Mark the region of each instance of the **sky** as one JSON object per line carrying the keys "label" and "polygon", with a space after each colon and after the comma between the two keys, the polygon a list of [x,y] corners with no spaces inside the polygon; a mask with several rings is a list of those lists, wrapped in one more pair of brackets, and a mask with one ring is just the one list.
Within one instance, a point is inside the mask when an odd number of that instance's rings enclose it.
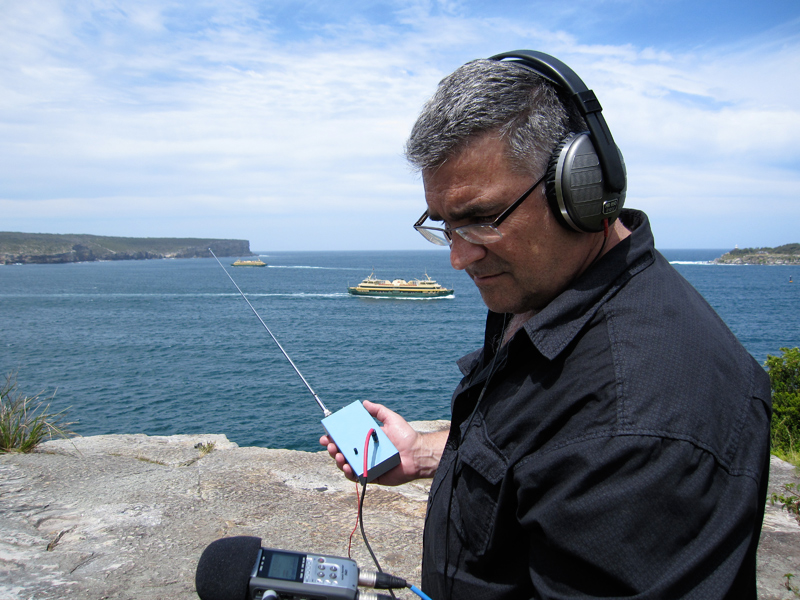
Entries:
{"label": "sky", "polygon": [[800,4],[795,0],[586,0],[560,1],[474,0],[176,1],[163,0],[0,0],[0,231],[71,233],[139,237],[246,238],[255,251],[434,249],[410,227],[426,207],[421,177],[406,164],[402,148],[420,109],[442,78],[466,61],[516,49],[540,50],[564,61],[595,91],[610,129],[625,158],[628,175],[627,207],[642,209],[649,215],[658,248],[719,248],[775,246],[800,241]]}

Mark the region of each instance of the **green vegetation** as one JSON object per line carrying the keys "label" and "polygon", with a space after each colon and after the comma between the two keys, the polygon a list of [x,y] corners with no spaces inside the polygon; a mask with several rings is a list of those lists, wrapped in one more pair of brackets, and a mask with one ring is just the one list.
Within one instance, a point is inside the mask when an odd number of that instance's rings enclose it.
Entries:
{"label": "green vegetation", "polygon": [[771,439],[772,453],[781,458],[795,465],[800,467],[800,348],[781,348],[782,356],[768,356],[765,364],[768,370],[772,389],[772,399],[773,413],[771,425]]}
{"label": "green vegetation", "polygon": [[800,244],[796,243],[792,243],[772,248],[765,247],[761,248],[736,248],[716,259],[714,263],[725,264],[775,265],[800,265]]}
{"label": "green vegetation", "polygon": [[792,573],[788,573],[784,575],[785,580],[784,586],[792,593],[794,597],[800,597],[800,588],[793,584],[792,579],[796,576]]}
{"label": "green vegetation", "polygon": [[204,456],[208,454],[213,450],[215,446],[215,442],[211,442],[199,443],[194,446],[200,451],[200,457]]}
{"label": "green vegetation", "polygon": [[[766,365],[771,383],[773,412],[771,424],[771,451],[778,457],[800,467],[800,348],[781,348],[782,356],[767,355]],[[800,522],[800,486],[796,483],[786,483],[782,493],[774,493],[769,496],[769,500],[772,505],[779,503],[781,507],[792,515]],[[787,572],[784,576],[784,587],[795,597],[800,598],[800,589],[793,581],[795,575]]]}
{"label": "green vegetation", "polygon": [[5,384],[0,387],[0,453],[13,452],[30,452],[42,442],[53,437],[67,438],[76,434],[67,428],[75,423],[63,421],[67,410],[54,413],[50,412],[50,404],[46,402],[52,399],[55,393],[44,400],[40,400],[41,393],[29,397],[18,392],[15,373],[11,373],[7,375]]}
{"label": "green vegetation", "polygon": [[86,234],[39,234],[8,232],[0,232],[0,251],[11,253],[20,253],[55,254],[69,252],[75,244],[102,249],[113,252],[131,252],[146,251],[164,254],[174,253],[189,247],[208,248],[213,242],[224,241],[198,238],[141,238],[101,236]]}
{"label": "green vegetation", "polygon": [[800,497],[796,494],[800,493],[800,489],[796,483],[788,483],[783,485],[786,493],[776,494],[778,493],[773,493],[770,497],[771,504],[780,503],[782,508],[791,514],[800,522]]}
{"label": "green vegetation", "polygon": [[218,256],[251,256],[248,240],[203,239],[199,238],[141,238],[101,236],[86,234],[47,234],[8,232],[0,232],[0,264],[29,263],[58,263],[103,260],[133,260],[167,258],[211,257],[207,248],[212,247]]}
{"label": "green vegetation", "polygon": [[792,255],[796,255],[800,254],[800,243],[792,243],[772,248],[767,247],[759,248],[747,248],[731,250],[728,254],[736,256],[755,254],[769,254]]}

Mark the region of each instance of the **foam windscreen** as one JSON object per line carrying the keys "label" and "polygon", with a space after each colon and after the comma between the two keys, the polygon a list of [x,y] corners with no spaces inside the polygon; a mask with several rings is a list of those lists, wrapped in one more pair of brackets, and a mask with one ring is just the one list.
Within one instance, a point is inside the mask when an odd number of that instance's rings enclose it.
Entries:
{"label": "foam windscreen", "polygon": [[195,579],[196,591],[201,600],[247,600],[250,577],[261,546],[261,538],[249,536],[234,536],[213,541],[203,552],[197,566]]}

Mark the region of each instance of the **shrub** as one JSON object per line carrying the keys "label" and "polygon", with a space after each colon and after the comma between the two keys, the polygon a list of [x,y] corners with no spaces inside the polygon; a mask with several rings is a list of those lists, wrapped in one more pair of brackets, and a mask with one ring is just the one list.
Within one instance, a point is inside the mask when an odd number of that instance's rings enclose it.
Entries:
{"label": "shrub", "polygon": [[773,413],[771,425],[771,441],[773,453],[796,464],[800,458],[800,348],[781,348],[782,356],[776,356],[768,355],[766,363],[771,383]]}
{"label": "shrub", "polygon": [[800,487],[795,483],[787,483],[783,486],[786,494],[780,493],[775,493],[771,494],[770,499],[771,506],[777,503],[780,503],[781,507],[796,518],[800,523],[800,498],[795,494],[800,493]]}
{"label": "shrub", "polygon": [[11,452],[29,452],[42,442],[55,436],[66,438],[76,434],[67,428],[75,423],[64,421],[67,410],[51,413],[49,401],[55,396],[55,392],[45,400],[40,400],[41,393],[29,397],[17,391],[16,375],[11,373],[6,376],[6,382],[0,389],[0,453]]}

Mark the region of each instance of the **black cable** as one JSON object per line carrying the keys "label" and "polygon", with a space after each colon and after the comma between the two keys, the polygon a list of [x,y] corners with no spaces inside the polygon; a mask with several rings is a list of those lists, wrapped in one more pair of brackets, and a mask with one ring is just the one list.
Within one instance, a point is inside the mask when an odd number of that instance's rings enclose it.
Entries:
{"label": "black cable", "polygon": [[364,499],[365,499],[367,483],[365,473],[365,480],[362,487],[362,492],[359,501],[358,514],[360,530],[362,535],[363,540],[379,573],[383,572],[378,560],[369,543],[364,529],[363,508]]}
{"label": "black cable", "polygon": [[[363,509],[363,505],[366,493],[368,479],[367,458],[368,454],[367,454],[369,439],[374,433],[372,430],[368,433],[365,445],[365,451],[363,477],[364,477],[361,496],[359,500],[358,517],[362,538],[366,546],[379,573],[384,573],[377,558],[370,545],[367,538],[364,527]],[[388,589],[392,599],[396,598],[392,590]]]}

